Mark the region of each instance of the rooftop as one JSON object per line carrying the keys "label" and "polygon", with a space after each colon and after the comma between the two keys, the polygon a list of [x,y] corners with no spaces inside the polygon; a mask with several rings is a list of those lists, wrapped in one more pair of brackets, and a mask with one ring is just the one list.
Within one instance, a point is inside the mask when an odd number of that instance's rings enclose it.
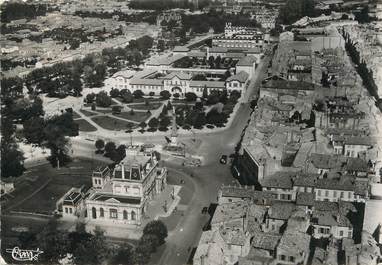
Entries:
{"label": "rooftop", "polygon": [[130,79],[131,78],[134,76],[135,72],[136,71],[128,70],[121,70],[123,71],[119,71],[115,73],[114,73],[112,77],[119,77],[119,76]]}
{"label": "rooftop", "polygon": [[281,249],[286,251],[292,255],[296,254],[302,256],[309,255],[309,251],[310,241],[311,237],[310,236],[306,234],[301,232],[289,233],[285,232],[287,233],[284,233],[277,248],[277,249]]}
{"label": "rooftop", "polygon": [[321,211],[337,212],[339,211],[339,207],[338,203],[334,202],[324,201],[314,201],[314,206],[313,204],[314,210]]}
{"label": "rooftop", "polygon": [[65,198],[63,202],[63,205],[70,205],[75,206],[81,199],[82,198],[80,193],[76,191],[73,191],[69,193]]}
{"label": "rooftop", "polygon": [[367,161],[364,160],[360,158],[354,158],[350,157],[350,159],[349,157],[346,165],[345,168],[348,171],[367,172],[369,170],[369,166],[367,162]]}
{"label": "rooftop", "polygon": [[224,82],[220,81],[203,81],[191,80],[190,83],[190,87],[206,87],[204,86],[211,88],[225,88],[225,86]]}
{"label": "rooftop", "polygon": [[261,182],[262,187],[269,188],[277,188],[288,189],[292,189],[293,186],[292,177],[296,174],[293,172],[280,171],[282,172],[277,172],[269,176],[262,179]]}
{"label": "rooftop", "polygon": [[256,62],[256,58],[253,56],[246,56],[242,58],[237,62],[236,66],[253,66]]}
{"label": "rooftop", "polygon": [[170,80],[176,77],[181,80],[189,80],[193,77],[191,75],[187,73],[177,72],[171,72],[171,73],[163,77],[163,79],[168,80]]}
{"label": "rooftop", "polygon": [[372,140],[368,137],[361,137],[353,136],[355,137],[350,137],[345,140],[345,144],[348,145],[361,145],[372,146],[371,141]]}
{"label": "rooftop", "polygon": [[251,246],[251,247],[256,248],[273,251],[275,251],[280,239],[281,239],[281,235],[270,233],[266,233],[259,231],[259,232],[254,234],[252,239]]}
{"label": "rooftop", "polygon": [[354,179],[351,178],[346,176],[341,176],[343,177],[330,179],[331,178],[318,179],[316,183],[316,189],[323,189],[336,190],[353,191],[355,190],[355,186]]}
{"label": "rooftop", "polygon": [[227,203],[223,204],[219,204],[216,209],[213,218],[212,216],[211,224],[215,224],[227,222],[237,220],[235,219],[240,219],[245,218],[248,208],[248,203],[244,201],[239,201],[241,202]]}
{"label": "rooftop", "polygon": [[150,78],[140,79],[134,78],[130,80],[130,85],[149,85],[162,86],[163,84],[163,80],[159,79],[148,79]]}
{"label": "rooftop", "polygon": [[302,81],[296,81],[278,80],[270,79],[263,84],[262,85],[263,88],[272,89],[278,89],[297,90],[313,90],[315,89],[314,84]]}
{"label": "rooftop", "polygon": [[229,227],[225,227],[221,226],[219,230],[221,235],[223,239],[227,244],[234,245],[244,246],[248,238],[245,234],[241,229],[237,229]]}
{"label": "rooftop", "polygon": [[98,193],[98,192],[89,198],[90,200],[103,201],[101,202],[115,203],[132,204],[136,205],[141,203],[141,199],[138,197],[133,197],[118,195],[114,194],[102,193]]}
{"label": "rooftop", "polygon": [[296,201],[296,205],[308,206],[312,206],[314,205],[315,195],[314,193],[302,192],[298,192],[297,194]]}
{"label": "rooftop", "polygon": [[247,72],[243,71],[240,71],[240,72],[232,76],[228,77],[226,81],[228,82],[233,81],[239,81],[241,83],[245,83],[249,76]]}
{"label": "rooftop", "polygon": [[214,47],[209,48],[208,52],[211,53],[225,53],[229,50],[227,48],[223,47],[218,47],[214,46]]}
{"label": "rooftop", "polygon": [[318,169],[332,169],[340,167],[342,167],[345,162],[346,164],[346,157],[341,156],[337,155],[331,155],[312,153],[314,154],[311,154],[309,159],[313,166]]}
{"label": "rooftop", "polygon": [[312,223],[319,225],[326,226],[333,226],[348,227],[352,227],[351,223],[347,217],[339,213],[335,213],[324,211],[314,211],[311,219]]}
{"label": "rooftop", "polygon": [[317,179],[318,179],[319,175],[319,174],[298,173],[297,173],[296,178],[295,176],[293,185],[295,186],[310,187],[314,187]]}
{"label": "rooftop", "polygon": [[289,219],[296,207],[294,203],[277,201],[279,202],[272,203],[274,204],[269,208],[268,215],[268,217],[272,219],[287,220]]}

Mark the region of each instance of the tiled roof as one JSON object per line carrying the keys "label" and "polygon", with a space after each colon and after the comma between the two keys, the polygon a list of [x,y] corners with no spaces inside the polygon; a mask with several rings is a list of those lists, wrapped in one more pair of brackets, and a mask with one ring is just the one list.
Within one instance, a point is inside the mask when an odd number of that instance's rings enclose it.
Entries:
{"label": "tiled roof", "polygon": [[284,202],[278,201],[280,202],[275,202],[270,208],[268,212],[268,217],[272,219],[287,220],[288,220],[291,215],[296,208],[295,204],[294,203]]}
{"label": "tiled roof", "polygon": [[109,201],[107,202],[112,203],[114,202],[118,204],[120,203],[131,204],[140,204],[141,202],[140,198],[136,197],[132,197],[119,195],[102,193],[95,193],[90,199],[98,201]]}
{"label": "tiled roof", "polygon": [[246,56],[242,58],[237,62],[236,66],[253,66],[256,62],[256,58],[253,56]]}
{"label": "tiled roof", "polygon": [[165,79],[170,80],[174,78],[175,77],[177,77],[182,80],[189,80],[193,77],[191,75],[187,73],[177,72],[173,72],[169,74],[162,78]]}
{"label": "tiled roof", "polygon": [[234,229],[227,227],[220,227],[219,230],[221,236],[227,244],[234,245],[244,246],[247,239],[247,237],[243,231],[238,229]]}
{"label": "tiled roof", "polygon": [[159,79],[136,79],[134,78],[130,80],[130,85],[148,85],[163,86],[163,80]]}
{"label": "tiled roof", "polygon": [[67,196],[66,196],[63,202],[63,205],[70,205],[74,206],[80,201],[82,197],[80,193],[75,191],[70,192]]}
{"label": "tiled roof", "polygon": [[257,191],[239,186],[224,186],[221,188],[222,196],[223,197],[230,197],[247,198],[251,198],[252,194]]}
{"label": "tiled roof", "polygon": [[351,223],[347,217],[339,213],[335,213],[324,211],[314,211],[311,219],[312,223],[319,225],[330,226],[353,227]]}
{"label": "tiled roof", "polygon": [[237,52],[227,52],[226,55],[227,58],[241,58],[245,56],[243,53]]}
{"label": "tiled roof", "polygon": [[313,166],[319,169],[330,169],[337,168],[342,166],[342,164],[346,162],[346,158],[342,156],[335,155],[331,155],[312,153],[314,154],[311,154],[309,159]]}
{"label": "tiled roof", "polygon": [[238,81],[242,83],[245,83],[249,76],[247,72],[241,71],[240,72],[232,76],[228,77],[226,81],[228,82],[233,81]]}
{"label": "tiled roof", "polygon": [[146,69],[142,71],[137,71],[133,77],[133,79],[142,79],[147,77],[157,72],[157,70],[150,69]]}
{"label": "tiled roof", "polygon": [[355,182],[355,186],[354,193],[357,195],[366,196],[368,193],[368,182],[366,181],[360,180],[356,180]]}
{"label": "tiled roof", "polygon": [[135,72],[136,71],[126,70],[122,70],[124,71],[119,71],[115,73],[114,73],[112,77],[116,77],[120,76],[126,78],[132,78],[134,76]]}
{"label": "tiled roof", "polygon": [[324,201],[314,201],[314,205],[313,206],[314,210],[321,211],[339,212],[339,208],[338,203],[334,202]]}
{"label": "tiled roof", "polygon": [[209,49],[209,53],[224,53],[228,51],[228,49],[224,47],[212,47]]}
{"label": "tiled roof", "polygon": [[350,137],[346,139],[345,142],[346,145],[361,145],[372,146],[371,141],[372,140],[368,137]]}
{"label": "tiled roof", "polygon": [[310,187],[314,187],[317,179],[318,179],[319,175],[317,174],[316,174],[298,173],[294,179],[294,181],[293,185],[295,186]]}
{"label": "tiled roof", "polygon": [[309,251],[310,241],[311,237],[307,234],[301,232],[298,232],[294,233],[284,233],[277,248],[277,249],[281,249],[286,251],[292,255],[302,255],[304,254],[305,256],[309,255]]}
{"label": "tiled roof", "polygon": [[327,179],[329,178],[319,179],[317,180],[316,185],[316,189],[322,189],[335,190],[354,191],[355,187],[354,180],[348,177],[340,177],[342,178]]}
{"label": "tiled roof", "polygon": [[314,204],[315,195],[314,193],[302,192],[298,192],[297,194],[296,201],[296,205],[311,206],[315,205]]}
{"label": "tiled roof", "polygon": [[216,209],[210,224],[216,224],[221,223],[227,221],[233,221],[236,219],[241,219],[245,217],[248,209],[248,203],[244,201],[240,201],[240,202],[227,203],[223,204],[219,204]]}
{"label": "tiled roof", "polygon": [[269,233],[265,233],[260,231],[259,232],[254,234],[252,239],[251,246],[251,247],[256,248],[273,251],[275,251],[280,239],[281,239],[281,235]]}
{"label": "tiled roof", "polygon": [[279,80],[275,80],[271,79],[261,86],[264,88],[275,89],[279,89],[298,90],[313,90],[315,89],[314,84],[302,81],[293,81]]}
{"label": "tiled roof", "polygon": [[190,83],[190,87],[202,87],[206,86],[208,88],[219,88],[224,89],[225,87],[225,83],[221,81],[203,81],[191,80]]}
{"label": "tiled roof", "polygon": [[257,47],[253,48],[251,48],[245,51],[247,54],[257,54],[262,53],[261,49]]}
{"label": "tiled roof", "polygon": [[291,189],[293,185],[292,178],[295,174],[294,172],[290,172],[280,171],[282,172],[277,172],[269,176],[262,179],[261,182],[262,187],[270,188],[274,188]]}
{"label": "tiled roof", "polygon": [[367,161],[364,160],[359,158],[348,158],[347,165],[346,163],[345,169],[348,171],[355,171],[366,172],[370,169],[369,168]]}
{"label": "tiled roof", "polygon": [[267,207],[262,205],[251,204],[249,207],[248,211],[248,215],[249,217],[253,217],[255,218],[261,223],[267,211]]}

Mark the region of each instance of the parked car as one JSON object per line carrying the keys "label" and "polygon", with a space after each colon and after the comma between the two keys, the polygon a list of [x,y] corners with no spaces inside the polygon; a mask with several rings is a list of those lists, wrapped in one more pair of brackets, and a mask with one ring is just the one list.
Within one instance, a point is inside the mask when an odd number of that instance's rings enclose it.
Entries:
{"label": "parked car", "polygon": [[206,214],[208,211],[208,207],[203,207],[202,212],[202,214]]}
{"label": "parked car", "polygon": [[222,155],[219,161],[221,164],[227,164],[227,155]]}

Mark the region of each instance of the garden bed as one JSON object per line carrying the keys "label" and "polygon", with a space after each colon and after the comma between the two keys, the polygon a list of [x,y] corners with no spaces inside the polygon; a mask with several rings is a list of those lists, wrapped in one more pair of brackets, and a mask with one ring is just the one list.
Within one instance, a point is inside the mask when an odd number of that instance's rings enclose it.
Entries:
{"label": "garden bed", "polygon": [[81,109],[80,112],[86,116],[88,117],[93,116],[98,114],[96,113],[94,113],[87,110]]}
{"label": "garden bed", "polygon": [[108,130],[126,130],[130,128],[133,128],[137,126],[136,124],[118,119],[113,118],[109,116],[96,116],[98,117],[94,117],[91,119],[101,127]]}
{"label": "garden bed", "polygon": [[128,112],[122,112],[119,114],[113,114],[114,116],[130,120],[138,122],[142,122],[147,120],[151,115],[149,113],[145,112],[134,112],[134,114],[133,115],[130,111]]}
{"label": "garden bed", "polygon": [[78,119],[82,117],[75,111],[73,111],[72,114],[73,119]]}
{"label": "garden bed", "polygon": [[162,106],[162,102],[152,102],[148,105],[144,104],[126,105],[130,108],[137,110],[155,110]]}
{"label": "garden bed", "polygon": [[87,121],[83,119],[80,119],[73,121],[79,125],[79,131],[88,132],[98,131],[97,130],[97,128],[95,127]]}

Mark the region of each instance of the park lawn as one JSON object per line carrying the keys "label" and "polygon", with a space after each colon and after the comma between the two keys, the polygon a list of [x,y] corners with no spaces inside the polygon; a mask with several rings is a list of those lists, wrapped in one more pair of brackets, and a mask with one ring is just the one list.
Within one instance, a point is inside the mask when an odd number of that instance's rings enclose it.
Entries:
{"label": "park lawn", "polygon": [[[90,160],[82,159],[77,159],[60,169],[52,168],[50,164],[46,164],[32,168],[21,176],[19,181],[20,183],[12,193],[13,198],[7,201],[4,208],[8,210],[22,211],[36,213],[50,214],[55,210],[57,200],[67,192],[72,187],[79,187],[83,185],[91,186],[91,173],[99,163]],[[43,188],[39,190],[42,186]]]}
{"label": "park lawn", "polygon": [[176,106],[180,105],[179,106],[187,105],[190,106],[194,106],[196,102],[197,101],[188,101],[184,99],[175,99],[172,101],[172,105]]}
{"label": "park lawn", "polygon": [[99,114],[109,114],[113,112],[111,108],[95,108],[97,109],[93,111],[96,112]]}
{"label": "park lawn", "polygon": [[83,119],[80,119],[73,121],[79,125],[79,131],[88,132],[98,131],[97,130],[97,128],[95,127],[87,121]]}
{"label": "park lawn", "polygon": [[162,106],[162,102],[150,102],[150,104],[148,105],[144,104],[146,103],[140,104],[136,104],[128,106],[129,107],[133,109],[140,110],[155,110]]}
{"label": "park lawn", "polygon": [[65,185],[57,185],[53,181],[47,185],[47,186],[37,193],[30,199],[19,205],[12,210],[16,210],[14,211],[28,212],[51,215],[54,210],[57,202],[59,198],[63,196],[71,187],[69,182]]}
{"label": "park lawn", "polygon": [[144,98],[138,98],[137,100],[135,97],[133,103],[145,103],[143,102],[149,101],[150,103],[153,102],[160,102],[160,98],[146,97],[142,97]]}
{"label": "park lawn", "polygon": [[122,112],[119,114],[113,114],[114,116],[130,120],[138,122],[142,122],[147,120],[151,115],[149,113],[145,112],[134,112],[134,114],[131,114],[130,110],[129,112]]}
{"label": "park lawn", "polygon": [[108,130],[126,130],[135,126],[137,126],[135,124],[130,122],[118,119],[113,118],[108,116],[98,116],[96,117],[90,118],[101,127]]}
{"label": "park lawn", "polygon": [[75,111],[72,112],[73,119],[78,119],[82,117]]}
{"label": "park lawn", "polygon": [[86,116],[88,117],[93,116],[98,114],[87,110],[81,109],[80,112]]}
{"label": "park lawn", "polygon": [[150,97],[134,98],[133,97],[133,102],[129,103],[125,103],[123,102],[123,98],[121,97],[116,97],[115,99],[124,104],[140,103],[144,103],[145,101],[154,102],[158,102],[162,100],[160,98]]}

